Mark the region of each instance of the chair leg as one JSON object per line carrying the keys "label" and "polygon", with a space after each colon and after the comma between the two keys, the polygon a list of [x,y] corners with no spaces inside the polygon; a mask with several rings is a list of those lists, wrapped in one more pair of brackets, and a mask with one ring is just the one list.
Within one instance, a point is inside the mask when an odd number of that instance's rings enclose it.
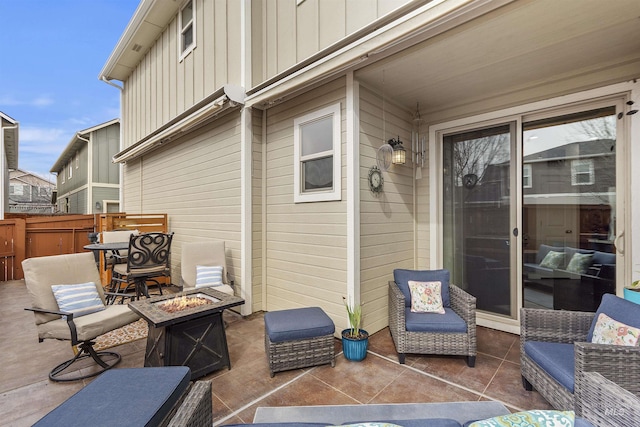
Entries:
{"label": "chair leg", "polygon": [[475,367],[476,356],[467,356],[467,363],[468,367],[472,367],[471,368]]}
{"label": "chair leg", "polygon": [[526,391],[532,391],[533,389],[533,387],[531,383],[523,376],[522,377],[522,382],[523,386]]}
{"label": "chair leg", "polygon": [[[49,374],[50,380],[57,382],[67,382],[80,380],[96,376],[115,366],[121,361],[121,357],[118,353],[106,351],[102,351],[96,352],[93,348],[94,343],[90,341],[86,341],[79,344],[79,350],[72,359],[66,361],[55,367]],[[94,372],[85,375],[73,376],[67,376],[63,373],[77,361],[88,358],[91,357],[101,368]]]}
{"label": "chair leg", "polygon": [[398,358],[399,356],[399,363],[401,364],[405,364],[405,354],[403,353],[399,353]]}

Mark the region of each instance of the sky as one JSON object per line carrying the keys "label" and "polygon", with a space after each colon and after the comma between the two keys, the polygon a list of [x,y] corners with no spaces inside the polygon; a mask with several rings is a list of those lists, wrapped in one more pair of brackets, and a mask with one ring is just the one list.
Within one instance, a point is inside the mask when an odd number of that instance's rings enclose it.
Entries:
{"label": "sky", "polygon": [[139,4],[139,0],[0,0],[0,37],[3,47],[0,57],[0,111],[20,123],[18,168],[35,173],[55,182],[55,177],[49,171],[77,131],[89,128],[119,117],[120,105],[119,90],[99,80],[98,76]]}

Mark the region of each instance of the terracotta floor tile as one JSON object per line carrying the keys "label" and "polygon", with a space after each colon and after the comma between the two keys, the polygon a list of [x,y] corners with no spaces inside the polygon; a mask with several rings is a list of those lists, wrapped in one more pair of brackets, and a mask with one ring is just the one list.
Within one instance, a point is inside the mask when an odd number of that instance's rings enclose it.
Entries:
{"label": "terracotta floor tile", "polygon": [[494,378],[488,387],[485,394],[489,397],[506,403],[519,410],[542,409],[552,409],[551,405],[535,391],[528,392],[523,388],[520,373],[520,366],[509,362],[505,362],[498,369]]}
{"label": "terracotta floor tile", "polygon": [[516,335],[488,328],[478,327],[477,330],[477,342],[478,352],[485,353],[502,359],[506,357],[513,345],[518,345],[519,341],[519,337]]}

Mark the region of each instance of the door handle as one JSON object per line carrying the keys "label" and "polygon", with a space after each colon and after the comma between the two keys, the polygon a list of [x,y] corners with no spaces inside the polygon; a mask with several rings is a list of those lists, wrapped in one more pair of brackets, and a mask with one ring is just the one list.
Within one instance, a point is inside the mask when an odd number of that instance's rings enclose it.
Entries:
{"label": "door handle", "polygon": [[624,238],[624,231],[622,231],[615,237],[614,242],[614,247],[616,251],[622,255],[624,255],[624,249],[623,245],[619,245],[619,241]]}

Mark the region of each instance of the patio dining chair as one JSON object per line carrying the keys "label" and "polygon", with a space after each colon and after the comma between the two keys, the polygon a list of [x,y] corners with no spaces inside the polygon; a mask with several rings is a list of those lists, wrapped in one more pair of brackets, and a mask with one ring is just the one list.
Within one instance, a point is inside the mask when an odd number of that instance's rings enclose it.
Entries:
{"label": "patio dining chair", "polygon": [[[389,282],[389,327],[396,349],[399,354],[399,363],[404,364],[406,354],[462,355],[467,357],[467,365],[474,368],[477,351],[476,328],[476,298],[450,282],[450,274],[448,270],[425,270],[421,271],[400,269],[395,269],[394,280]],[[420,295],[431,294],[434,298],[426,306]]]}
{"label": "patio dining chair", "polygon": [[138,299],[142,296],[149,297],[149,284],[156,285],[161,296],[163,283],[168,278],[170,283],[171,271],[170,261],[173,233],[152,232],[130,236],[126,263],[116,263],[113,268],[112,286],[115,294],[111,297],[110,302],[115,302],[119,297],[122,303],[126,298]]}
{"label": "patio dining chair", "polygon": [[181,272],[182,286],[184,290],[211,286],[218,290],[229,294],[234,295],[234,282],[228,272],[226,260],[225,245],[225,241],[203,241],[199,242],[191,242],[183,244],[181,256]]}
{"label": "patio dining chair", "polygon": [[[22,262],[26,287],[30,296],[32,307],[26,309],[34,312],[39,342],[49,339],[65,340],[70,341],[75,353],[74,357],[56,366],[49,374],[49,378],[54,381],[72,381],[92,377],[116,365],[121,359],[120,354],[109,351],[94,351],[93,340],[98,336],[138,320],[139,316],[124,305],[110,306],[105,305],[105,296],[100,280],[99,272],[92,252],[30,258]],[[98,370],[75,374],[72,367],[76,362],[90,357],[99,366]]]}
{"label": "patio dining chair", "polygon": [[[136,230],[121,230],[103,231],[100,235],[101,243],[106,243],[129,242],[131,235],[138,235],[140,231]],[[128,251],[117,251],[113,253],[109,251],[102,251],[105,269],[113,268],[113,265],[119,263],[125,263],[127,258]]]}

